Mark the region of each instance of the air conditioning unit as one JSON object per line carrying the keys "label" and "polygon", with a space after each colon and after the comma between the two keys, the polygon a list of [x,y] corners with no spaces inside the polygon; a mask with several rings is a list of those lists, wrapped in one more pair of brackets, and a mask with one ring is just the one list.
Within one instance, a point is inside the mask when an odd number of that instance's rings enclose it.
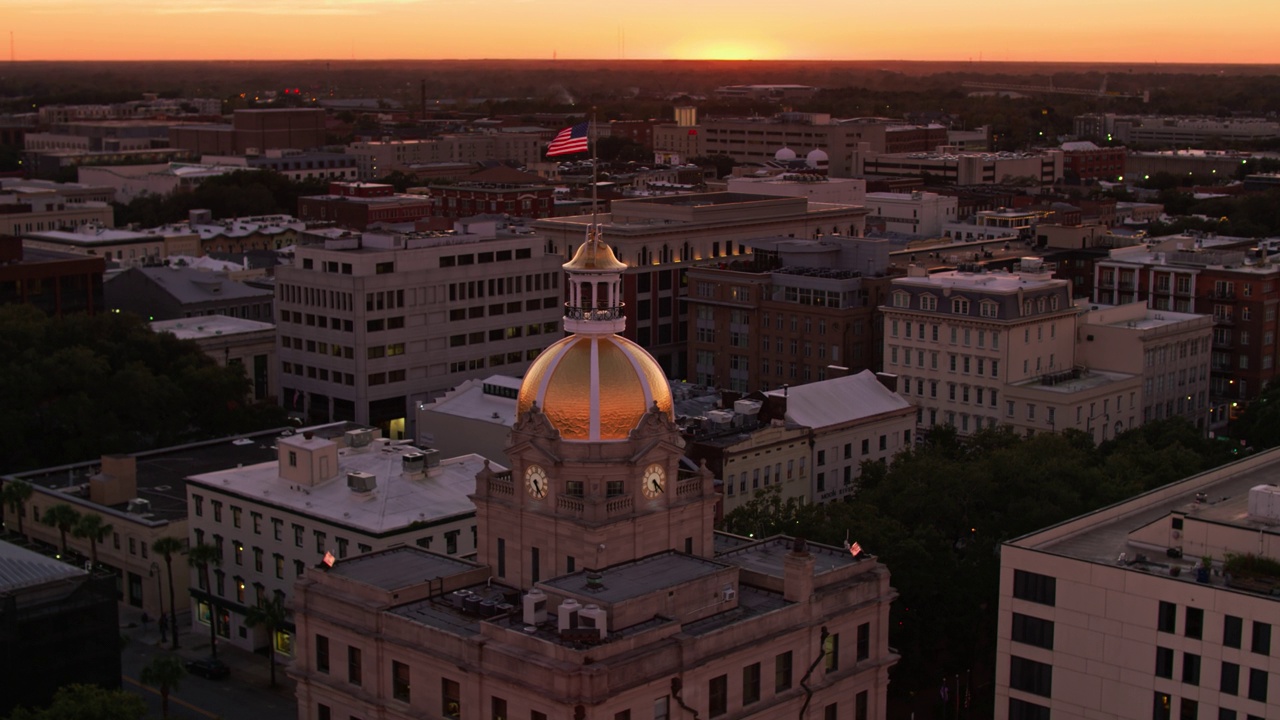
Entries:
{"label": "air conditioning unit", "polygon": [[582,606],[577,600],[570,598],[562,602],[557,611],[557,618],[558,630],[564,631],[579,628],[579,613]]}
{"label": "air conditioning unit", "polygon": [[598,631],[600,639],[604,639],[607,634],[607,611],[594,604],[588,604],[578,612],[578,628],[593,629]]}
{"label": "air conditioning unit", "polygon": [[402,470],[405,475],[411,475],[423,472],[425,464],[425,455],[420,452],[407,453],[402,456]]}
{"label": "air conditioning unit", "polygon": [[441,455],[439,449],[427,449],[422,451],[422,452],[427,470],[431,470],[440,467]]}
{"label": "air conditioning unit", "polygon": [[731,586],[725,586],[721,592],[723,601],[733,601],[736,597],[736,589]]}
{"label": "air conditioning unit", "polygon": [[375,430],[371,428],[364,428],[362,429],[350,430],[345,433],[346,444],[350,448],[361,448],[369,446],[372,442],[374,438]]}
{"label": "air conditioning unit", "polygon": [[347,483],[350,490],[354,492],[371,492],[376,488],[377,480],[376,476],[368,473],[356,471],[352,471],[347,473]]}
{"label": "air conditioning unit", "polygon": [[151,512],[151,504],[149,500],[141,498],[133,498],[128,501],[126,508],[128,513],[132,514],[143,515]]}
{"label": "air conditioning unit", "polygon": [[539,625],[547,621],[547,599],[545,593],[537,588],[532,588],[522,599],[523,621],[525,625]]}

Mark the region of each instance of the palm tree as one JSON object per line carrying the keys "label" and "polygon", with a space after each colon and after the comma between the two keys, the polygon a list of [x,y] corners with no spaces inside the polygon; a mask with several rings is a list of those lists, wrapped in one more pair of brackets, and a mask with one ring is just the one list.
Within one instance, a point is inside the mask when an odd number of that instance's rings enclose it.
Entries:
{"label": "palm tree", "polygon": [[102,516],[96,513],[90,512],[81,516],[72,530],[73,537],[88,539],[90,548],[92,564],[96,567],[98,563],[97,546],[113,529],[112,525],[103,521]]}
{"label": "palm tree", "polygon": [[173,537],[161,537],[154,541],[152,548],[153,552],[162,555],[165,561],[168,578],[169,602],[169,619],[171,624],[172,640],[171,648],[176,651],[179,647],[178,640],[178,627],[176,615],[175,593],[172,570],[172,563],[173,555],[181,553],[185,547],[184,543],[181,539]]}
{"label": "palm tree", "polygon": [[221,562],[221,556],[216,546],[200,543],[188,550],[187,558],[188,564],[198,569],[201,574],[201,585],[207,593],[210,610],[210,644],[212,656],[216,659],[217,655],[216,626],[218,615],[218,609],[213,600],[214,596],[209,580],[209,566],[219,566]]}
{"label": "palm tree", "polygon": [[24,534],[23,525],[26,501],[30,499],[33,491],[31,485],[23,481],[15,480],[5,483],[0,493],[0,498],[7,507],[17,514],[19,534]]}
{"label": "palm tree", "polygon": [[162,718],[168,719],[168,702],[170,692],[178,687],[179,683],[186,673],[181,661],[171,655],[157,655],[145,666],[141,670],[139,679],[142,684],[155,687],[160,694],[162,707]]}
{"label": "palm tree", "polygon": [[245,625],[252,628],[261,625],[267,630],[270,667],[271,687],[276,687],[276,670],[274,637],[277,630],[285,625],[286,619],[286,611],[282,598],[277,596],[271,600],[263,602],[257,606],[248,608],[244,621]]}
{"label": "palm tree", "polygon": [[58,529],[60,533],[61,547],[61,552],[64,556],[68,554],[66,535],[77,523],[81,516],[73,507],[65,503],[58,503],[46,509],[40,521],[44,524]]}

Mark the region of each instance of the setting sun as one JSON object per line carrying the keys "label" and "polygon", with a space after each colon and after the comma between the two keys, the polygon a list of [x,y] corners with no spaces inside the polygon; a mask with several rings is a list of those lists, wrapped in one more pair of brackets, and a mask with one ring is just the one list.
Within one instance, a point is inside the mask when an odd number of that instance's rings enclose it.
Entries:
{"label": "setting sun", "polygon": [[686,59],[701,60],[771,60],[780,58],[777,48],[760,43],[751,43],[740,41],[715,41],[710,43],[700,43],[692,47],[676,49],[672,56]]}

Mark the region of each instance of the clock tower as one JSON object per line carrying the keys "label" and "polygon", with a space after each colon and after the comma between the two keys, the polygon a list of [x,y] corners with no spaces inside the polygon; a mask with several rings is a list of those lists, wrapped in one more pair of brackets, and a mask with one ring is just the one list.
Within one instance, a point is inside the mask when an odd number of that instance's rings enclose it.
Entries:
{"label": "clock tower", "polygon": [[602,240],[593,224],[584,243],[565,266],[569,294],[563,326],[570,335],[550,346],[531,364],[518,395],[517,420],[508,439],[509,472],[482,471],[476,481],[478,562],[489,566],[499,580],[527,590],[537,581],[577,571],[598,569],[671,550],[706,557],[713,556],[714,507],[717,500],[710,471],[681,469],[684,443],[674,422],[672,394],[660,366],[642,347],[618,335],[625,325],[620,299],[622,272],[626,267]]}

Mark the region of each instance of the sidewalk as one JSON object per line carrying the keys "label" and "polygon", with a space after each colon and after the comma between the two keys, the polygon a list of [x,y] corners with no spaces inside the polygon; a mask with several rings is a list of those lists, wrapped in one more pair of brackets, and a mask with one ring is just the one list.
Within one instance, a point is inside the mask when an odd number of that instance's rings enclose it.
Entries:
{"label": "sidewalk", "polygon": [[[259,688],[292,699],[295,695],[295,682],[286,675],[286,666],[280,657],[276,658],[276,688],[270,689],[270,668],[267,656],[250,652],[223,641],[218,644],[218,658],[230,668],[230,677],[227,681]],[[156,618],[151,617],[144,626],[141,621],[142,611],[122,603],[119,609],[119,617],[122,636],[129,637],[131,642],[171,652],[172,638],[165,634],[166,640],[162,643],[160,630]],[[192,627],[190,610],[178,613],[179,648],[175,653],[184,661],[210,657],[211,653],[207,626]]]}

